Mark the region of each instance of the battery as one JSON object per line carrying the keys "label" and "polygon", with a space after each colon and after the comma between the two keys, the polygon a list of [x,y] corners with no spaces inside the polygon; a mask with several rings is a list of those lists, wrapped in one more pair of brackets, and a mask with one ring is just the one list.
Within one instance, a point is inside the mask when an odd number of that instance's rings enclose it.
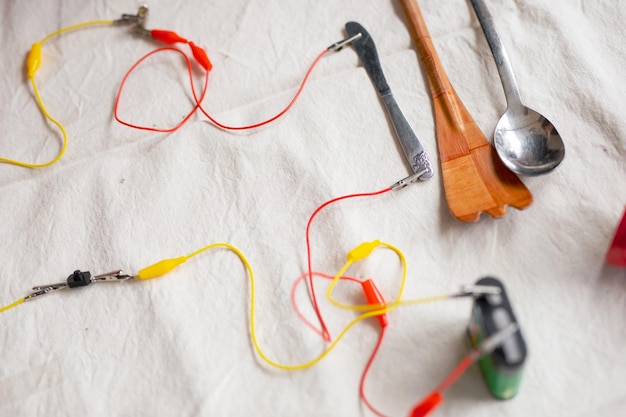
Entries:
{"label": "battery", "polygon": [[477,347],[483,340],[491,336],[513,323],[517,324],[520,330],[507,339],[491,353],[484,356],[478,361],[488,389],[495,398],[505,400],[514,397],[518,392],[522,377],[527,355],[527,346],[512,308],[504,286],[500,280],[492,277],[485,277],[476,282],[476,286],[494,286],[500,289],[500,294],[482,294],[474,299],[468,331],[469,337],[473,346]]}

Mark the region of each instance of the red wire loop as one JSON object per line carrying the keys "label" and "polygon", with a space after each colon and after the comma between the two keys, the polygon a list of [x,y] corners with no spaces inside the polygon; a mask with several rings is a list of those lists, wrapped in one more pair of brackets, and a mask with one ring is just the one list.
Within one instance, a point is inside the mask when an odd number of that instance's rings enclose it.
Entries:
{"label": "red wire loop", "polygon": [[305,86],[311,73],[319,61],[329,50],[324,49],[316,58],[310,66],[307,71],[298,89],[293,97],[286,107],[274,116],[266,120],[253,124],[241,126],[232,126],[221,123],[212,116],[201,106],[199,101],[196,99],[200,111],[216,126],[225,130],[234,130],[232,131],[247,130],[257,128],[273,122],[281,117],[292,108],[299,97]]}
{"label": "red wire loop", "polygon": [[320,312],[313,281],[312,276],[311,248],[310,241],[310,228],[314,219],[322,209],[334,203],[347,199],[379,195],[391,191],[391,186],[382,190],[376,192],[351,194],[329,200],[321,205],[314,211],[309,220],[306,227],[307,266],[308,270],[310,293],[313,305],[319,320],[322,328],[321,331],[315,328],[314,329],[324,340],[329,341],[331,340],[327,327]]}
{"label": "red wire loop", "polygon": [[[266,125],[278,119],[291,109],[299,97],[306,84],[311,73],[319,61],[329,50],[323,50],[316,58],[308,69],[297,91],[286,107],[274,116],[261,122],[243,126],[231,126],[220,123],[201,106],[207,92],[209,73],[212,66],[205,51],[201,48],[179,36],[174,32],[152,30],[152,37],[167,43],[187,42],[195,59],[206,71],[206,76],[201,96],[198,98],[194,83],[191,62],[188,56],[179,49],[171,47],[160,48],[146,54],[133,64],[123,78],[119,88],[114,107],[114,117],[120,123],[129,127],[144,130],[169,133],[175,131],[185,124],[198,109],[216,126],[225,130],[245,130],[252,129]],[[129,77],[136,68],[150,56],[165,51],[171,51],[181,54],[185,59],[188,69],[190,84],[195,106],[179,124],[169,129],[137,125],[122,120],[118,114],[119,104],[124,87]],[[375,192],[352,194],[332,199],[319,206],[312,214],[307,224],[306,230],[307,264],[308,271],[297,279],[292,290],[291,299],[295,311],[302,321],[327,341],[332,341],[318,304],[313,281],[313,276],[320,276],[330,279],[334,278],[328,275],[312,271],[311,260],[310,229],[312,222],[322,209],[334,203],[347,199],[378,195],[391,191],[390,187]],[[298,284],[306,278],[308,278],[310,293],[315,312],[320,322],[321,330],[317,328],[308,320],[304,316],[297,306],[295,299],[295,291]],[[366,398],[364,388],[365,380],[374,359],[381,345],[387,323],[385,315],[379,315],[378,319],[381,325],[381,332],[376,346],[364,370],[360,384],[360,395],[367,407],[374,413],[380,417],[385,416],[375,409]],[[371,281],[367,284],[362,284],[366,297],[370,303],[379,304],[384,304],[384,300]],[[346,277],[340,278],[360,283],[356,278]]]}
{"label": "red wire loop", "polygon": [[[192,64],[189,58],[185,53],[178,49],[173,47],[163,47],[152,51],[140,58],[127,72],[123,78],[117,94],[114,106],[114,118],[120,123],[129,127],[137,129],[157,132],[168,133],[175,131],[185,124],[195,112],[202,101],[203,101],[207,91],[209,75],[208,70],[206,73],[203,90],[200,99],[197,98],[193,78]],[[152,55],[167,51],[175,52],[183,56],[187,65],[190,83],[195,104],[192,110],[184,117],[182,121],[172,128],[159,128],[147,126],[136,125],[122,120],[119,114],[119,105],[123,90],[129,77],[136,68]]]}
{"label": "red wire loop", "polygon": [[[213,67],[206,53],[203,49],[192,42],[181,37],[174,32],[168,31],[153,30],[150,35],[156,39],[168,43],[188,43],[191,49],[194,58],[197,63],[205,69],[206,75],[204,86],[201,96],[198,98],[194,84],[191,63],[187,55],[177,48],[169,47],[160,48],[150,52],[139,59],[136,63],[132,65],[123,78],[119,88],[114,107],[114,116],[117,121],[122,124],[132,128],[151,131],[167,133],[173,132],[183,126],[189,119],[195,111],[199,110],[216,126],[222,129],[236,131],[254,129],[268,124],[278,119],[290,110],[297,100],[302,92],[309,78],[311,73],[320,60],[329,51],[325,49],[318,55],[308,69],[300,85],[295,94],[285,108],[269,119],[260,122],[242,126],[232,126],[221,123],[208,113],[202,106],[207,91],[209,72]],[[178,124],[172,128],[156,128],[138,125],[122,120],[118,113],[119,102],[124,88],[127,81],[132,72],[143,62],[149,57],[153,55],[165,51],[174,51],[184,56],[188,68],[191,91],[196,104],[192,111]]]}
{"label": "red wire loop", "polygon": [[[309,273],[304,273],[297,278],[292,287],[291,296],[291,302],[294,310],[303,323],[309,327],[322,337],[322,332],[312,323],[306,318],[298,306],[296,299],[296,291],[301,282],[309,276]],[[331,280],[335,278],[331,275],[326,274],[319,272],[311,272],[311,275],[324,278]],[[343,276],[339,279],[358,283],[362,282],[356,278],[351,277],[347,276]]]}

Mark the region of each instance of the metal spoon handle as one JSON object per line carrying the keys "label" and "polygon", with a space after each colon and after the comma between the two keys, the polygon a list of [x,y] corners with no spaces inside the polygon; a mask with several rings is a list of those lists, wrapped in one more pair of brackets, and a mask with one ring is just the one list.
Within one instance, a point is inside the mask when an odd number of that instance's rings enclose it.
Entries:
{"label": "metal spoon handle", "polygon": [[482,28],[493,55],[501,80],[508,105],[512,105],[521,104],[521,101],[518,88],[512,68],[506,51],[497,33],[492,17],[487,8],[483,0],[470,0]]}

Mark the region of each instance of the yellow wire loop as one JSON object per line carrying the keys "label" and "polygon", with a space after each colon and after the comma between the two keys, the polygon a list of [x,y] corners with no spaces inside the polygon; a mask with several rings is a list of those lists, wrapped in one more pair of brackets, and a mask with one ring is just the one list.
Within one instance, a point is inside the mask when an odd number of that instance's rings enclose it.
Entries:
{"label": "yellow wire loop", "polygon": [[58,154],[51,160],[45,163],[29,163],[21,161],[0,157],[0,162],[11,164],[28,168],[43,168],[52,165],[60,160],[66,151],[68,140],[67,134],[64,126],[49,114],[40,96],[34,77],[30,79],[37,103],[43,115],[51,122],[58,127],[62,134],[63,141],[62,142],[62,146]]}
{"label": "yellow wire loop", "polygon": [[[396,308],[400,305],[406,282],[406,260],[404,255],[400,249],[394,246],[384,242],[375,241],[370,244],[376,245],[373,247],[370,246],[366,256],[358,258],[351,257],[349,256],[347,261],[335,276],[331,282],[327,289],[326,296],[330,303],[339,308],[355,311],[366,311],[375,312],[379,315],[386,313]],[[354,259],[361,260],[368,256],[374,248],[376,246],[383,246],[395,252],[400,259],[403,265],[403,270],[401,284],[398,294],[398,296],[393,302],[383,305],[385,306],[368,304],[360,305],[352,305],[343,303],[338,301],[332,296],[332,292],[342,276],[344,276],[348,268],[355,262]]]}
{"label": "yellow wire loop", "polygon": [[[406,260],[402,252],[397,248],[389,244],[378,241],[363,243],[348,255],[346,264],[340,269],[331,282],[327,289],[326,296],[330,303],[339,308],[355,311],[367,311],[377,313],[374,315],[382,315],[400,306],[414,305],[445,300],[451,298],[450,294],[437,295],[415,299],[401,300],[406,281],[406,269],[404,270],[398,297],[392,303],[378,304],[366,304],[360,305],[346,304],[336,300],[332,295],[333,290],[341,278],[346,272],[352,264],[363,259],[371,254],[372,251],[378,246],[383,246],[395,251],[402,261],[403,265],[406,265]],[[362,256],[353,256],[355,253],[361,253]]]}
{"label": "yellow wire loop", "polygon": [[[379,306],[353,306],[337,302],[332,297],[332,290],[336,284],[354,261],[350,258],[335,276],[327,292],[327,296],[335,305],[352,310],[363,311],[366,307],[371,310],[360,315],[351,321],[325,350],[315,358],[302,364],[282,364],[270,359],[260,346],[257,335],[255,314],[256,296],[256,287],[254,274],[251,264],[242,252],[236,247],[227,243],[213,243],[182,257],[162,260],[141,270],[135,279],[151,279],[165,274],[190,259],[208,250],[221,247],[230,250],[236,254],[244,266],[250,279],[251,290],[249,319],[250,323],[250,334],[255,351],[265,362],[274,367],[284,370],[300,370],[314,366],[327,356],[356,324],[366,319],[388,313],[402,304],[412,304],[447,299],[449,295],[436,296],[415,300],[401,301],[407,278],[407,265],[405,256],[400,249],[388,243],[375,241],[366,256],[359,258],[359,260],[365,257],[378,246],[383,246],[395,252],[402,263],[402,275],[400,288],[394,302]],[[22,298],[13,303],[1,308],[0,313],[12,308],[24,302],[26,298]]]}
{"label": "yellow wire loop", "polygon": [[[314,359],[301,364],[287,365],[279,363],[269,358],[260,346],[258,339],[256,330],[255,307],[256,300],[255,279],[253,270],[250,263],[243,253],[233,245],[226,243],[215,243],[204,247],[182,258],[186,260],[210,249],[221,247],[226,248],[235,253],[243,264],[249,276],[251,288],[250,311],[250,334],[254,348],[257,353],[265,362],[274,367],[284,370],[299,370],[311,367],[318,363],[330,353],[354,325],[363,320],[383,314],[396,308],[401,297],[405,284],[407,272],[406,264],[406,260],[402,252],[398,248],[383,242],[378,243],[395,251],[402,262],[403,271],[402,276],[402,284],[395,304],[383,308],[378,310],[365,313],[357,317],[348,324],[325,350]],[[171,264],[169,260],[165,260],[168,265],[159,272],[168,272]],[[163,265],[162,261],[142,270],[144,271],[157,265]],[[155,277],[159,275],[150,274],[150,277]]]}
{"label": "yellow wire loop", "polygon": [[5,163],[32,169],[48,167],[59,161],[64,155],[66,151],[68,142],[67,132],[63,125],[49,114],[42,100],[34,78],[35,73],[40,64],[41,58],[41,46],[51,38],[65,32],[89,26],[98,25],[113,24],[114,20],[96,20],[69,26],[58,30],[46,36],[39,42],[34,44],[27,62],[27,69],[28,77],[31,81],[32,86],[37,104],[42,114],[59,129],[62,135],[62,145],[60,150],[56,156],[48,162],[42,163],[29,163],[8,158],[0,157],[0,163]]}

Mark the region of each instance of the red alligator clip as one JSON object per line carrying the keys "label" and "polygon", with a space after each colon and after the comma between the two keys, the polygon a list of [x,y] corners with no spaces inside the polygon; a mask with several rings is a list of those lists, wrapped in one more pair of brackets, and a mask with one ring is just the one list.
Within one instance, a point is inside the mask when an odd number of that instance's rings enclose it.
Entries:
{"label": "red alligator clip", "polygon": [[[375,285],[372,279],[368,279],[368,280],[361,282],[365,297],[370,305],[377,305],[379,309],[383,309],[386,303],[378,289]],[[386,313],[378,314],[377,318],[382,328],[386,327],[388,324],[388,319]]]}
{"label": "red alligator clip", "polygon": [[209,59],[205,51],[200,47],[195,44],[191,41],[188,41],[189,45],[192,51],[194,57],[198,64],[202,66],[208,73],[212,68],[212,64]]}
{"label": "red alligator clip", "polygon": [[175,32],[171,31],[154,29],[150,31],[150,36],[154,39],[168,44],[181,43],[188,43],[188,41],[180,36]]}

